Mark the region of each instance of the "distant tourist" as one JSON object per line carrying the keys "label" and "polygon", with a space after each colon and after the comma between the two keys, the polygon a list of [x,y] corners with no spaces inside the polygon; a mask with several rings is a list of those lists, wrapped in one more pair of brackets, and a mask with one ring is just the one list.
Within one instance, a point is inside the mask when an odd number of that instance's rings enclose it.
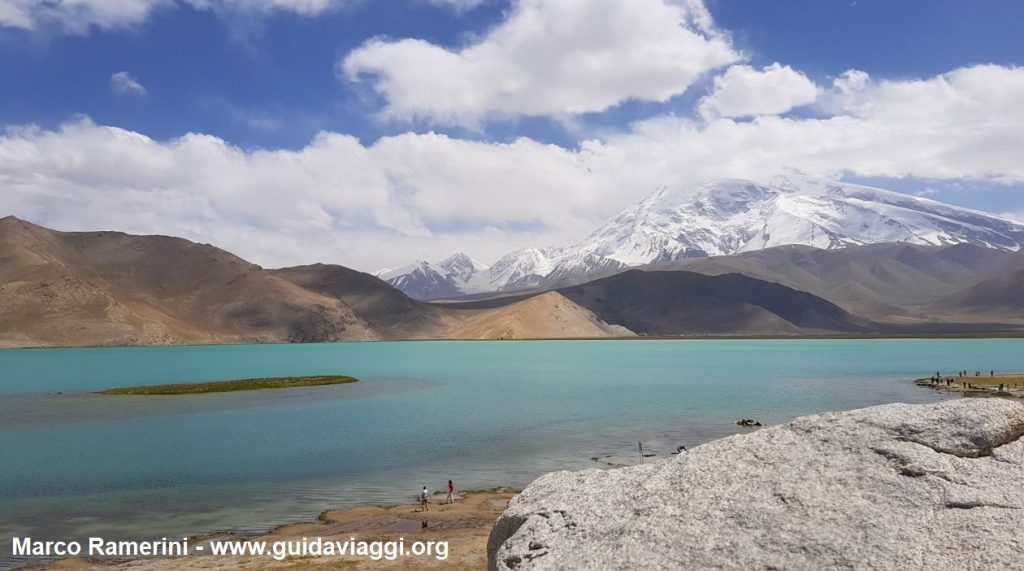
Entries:
{"label": "distant tourist", "polygon": [[446,499],[446,503],[454,503],[454,485],[452,480],[448,480],[448,493]]}
{"label": "distant tourist", "polygon": [[428,505],[428,501],[429,493],[426,486],[423,486],[422,490],[419,497],[420,499],[422,511],[429,511]]}

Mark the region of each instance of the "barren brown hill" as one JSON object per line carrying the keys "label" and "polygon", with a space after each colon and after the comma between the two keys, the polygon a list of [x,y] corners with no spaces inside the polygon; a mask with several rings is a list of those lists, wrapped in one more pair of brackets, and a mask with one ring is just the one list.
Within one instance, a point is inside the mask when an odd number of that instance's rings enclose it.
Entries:
{"label": "barren brown hill", "polygon": [[555,293],[490,310],[446,308],[418,302],[373,276],[340,266],[320,264],[269,271],[215,247],[166,236],[136,236],[115,232],[57,232],[11,217],[0,219],[0,347],[183,344],[445,338],[468,339],[576,337],[607,337],[617,330]]}
{"label": "barren brown hill", "polygon": [[345,300],[361,317],[389,338],[421,339],[426,338],[465,339],[526,339],[580,337],[607,337],[615,335],[630,335],[630,331],[605,324],[589,311],[553,292],[517,299],[510,303],[484,308],[461,305],[443,306],[414,300],[376,277],[337,265],[316,264],[272,271],[274,273],[308,289]]}
{"label": "barren brown hill", "polygon": [[[387,339],[507,339],[652,335],[779,335],[853,333],[914,334],[1019,330],[1024,320],[1022,289],[1024,254],[966,246],[935,248],[892,244],[828,251],[802,247],[782,247],[743,255],[680,261],[660,268],[685,267],[699,271],[631,271],[568,288],[460,303],[420,303],[375,277],[340,266],[319,264],[268,271],[215,247],[166,236],[134,236],[116,232],[56,232],[9,216],[0,220],[0,346],[77,346],[193,343],[284,342]],[[857,315],[884,316],[872,321]]]}
{"label": "barren brown hill", "polygon": [[908,323],[955,319],[941,302],[944,298],[984,280],[1001,275],[1020,261],[1020,256],[1013,252],[964,244],[945,246],[923,246],[907,244],[878,244],[827,250],[803,246],[784,246],[730,256],[688,259],[666,264],[651,265],[651,269],[679,269],[713,275],[736,273],[778,283],[822,297],[858,315],[896,323]]}
{"label": "barren brown hill", "polygon": [[958,314],[978,314],[997,317],[1001,320],[1009,322],[1024,322],[1024,251],[1017,253],[1011,260],[1004,272],[982,280],[937,302],[936,306]]}
{"label": "barren brown hill", "polygon": [[344,301],[363,319],[377,330],[390,337],[397,338],[442,336],[451,325],[452,315],[442,308],[414,300],[377,277],[339,265],[313,264],[269,271],[274,274],[306,289]]}
{"label": "barren brown hill", "polygon": [[559,290],[565,297],[590,310],[604,322],[623,326],[637,333],[659,335],[726,334],[753,335],[779,335],[846,332],[851,333],[872,330],[872,322],[854,316],[831,302],[802,291],[739,274],[727,274],[712,276],[687,271],[649,271],[631,270],[614,276]]}
{"label": "barren brown hill", "polygon": [[451,338],[485,339],[568,338],[588,338],[633,336],[632,332],[624,327],[611,325],[602,320],[591,311],[573,302],[558,292],[552,291],[522,299],[510,304],[492,308],[475,310],[451,309],[446,310],[464,316],[463,322],[448,333]]}
{"label": "barren brown hill", "polygon": [[65,346],[294,341],[318,341],[376,338],[376,333],[341,300],[306,290],[216,247],[165,236],[134,236],[116,232],[57,232],[11,217],[0,219],[0,346]]}

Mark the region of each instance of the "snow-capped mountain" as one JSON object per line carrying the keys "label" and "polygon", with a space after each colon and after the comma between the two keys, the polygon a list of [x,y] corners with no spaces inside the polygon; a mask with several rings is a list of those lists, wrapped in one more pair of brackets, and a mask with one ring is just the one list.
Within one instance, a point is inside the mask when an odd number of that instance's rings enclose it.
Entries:
{"label": "snow-capped mountain", "polygon": [[457,253],[437,263],[440,272],[444,275],[450,277],[457,283],[466,283],[473,280],[476,275],[481,271],[487,270],[489,267],[462,253]]}
{"label": "snow-capped mountain", "polygon": [[505,255],[494,264],[489,271],[490,277],[490,282],[498,287],[497,292],[506,289],[523,289],[540,285],[553,268],[553,263],[551,259],[544,251],[537,248],[528,248]]}
{"label": "snow-capped mountain", "polygon": [[388,274],[385,279],[408,294],[425,300],[471,293],[508,291],[578,282],[591,277],[611,274],[626,267],[689,257],[732,254],[797,243],[827,249],[870,243],[903,242],[926,245],[970,244],[1017,251],[1024,246],[1024,224],[980,212],[891,191],[857,185],[790,175],[776,177],[766,184],[747,180],[723,179],[680,188],[663,187],[619,215],[576,244],[543,249],[529,248],[508,254],[488,268],[459,253],[435,265],[423,263]]}
{"label": "snow-capped mountain", "polygon": [[778,176],[768,185],[746,180],[722,179],[680,189],[662,188],[643,201],[625,211],[578,244],[575,248],[632,265],[672,260],[687,256],[724,255],[790,244],[799,244],[828,249],[860,244],[887,242],[906,242],[923,245],[970,243],[982,246],[1016,250],[1024,244],[1024,225],[981,212],[947,205],[932,200],[864,186],[793,176]]}
{"label": "snow-capped mountain", "polygon": [[478,283],[481,272],[486,271],[488,267],[462,253],[457,253],[436,263],[422,261],[394,270],[379,272],[377,276],[413,298],[426,300],[455,297],[471,291],[494,291],[485,286],[483,290],[468,284]]}

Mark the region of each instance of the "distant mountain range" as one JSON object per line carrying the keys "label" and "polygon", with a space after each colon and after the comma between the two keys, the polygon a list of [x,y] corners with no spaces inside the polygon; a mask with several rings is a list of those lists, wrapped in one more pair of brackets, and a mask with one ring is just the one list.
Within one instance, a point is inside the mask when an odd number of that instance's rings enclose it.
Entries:
{"label": "distant mountain range", "polygon": [[166,236],[135,236],[117,232],[57,232],[12,217],[0,218],[0,347],[92,346],[335,341],[343,340],[607,337],[632,334],[623,328],[605,323],[554,291],[492,309],[446,308],[416,301],[374,276],[339,266],[322,264],[269,271],[215,247]]}
{"label": "distant mountain range", "polygon": [[[181,344],[188,343],[293,342],[394,339],[495,339],[654,336],[1024,333],[1024,251],[1014,251],[1006,244],[919,245],[910,242],[858,245],[829,249],[800,245],[777,246],[734,254],[659,260],[634,268],[619,267],[603,278],[588,279],[577,274],[558,287],[533,286],[528,290],[465,301],[429,303],[414,299],[380,278],[340,266],[323,264],[267,270],[212,246],[164,236],[136,236],[115,232],[57,232],[11,217],[0,219],[0,347]],[[453,257],[440,266],[466,284],[493,274],[467,257]]]}
{"label": "distant mountain range", "polygon": [[417,300],[450,299],[470,294],[504,292],[569,285],[612,274],[640,265],[757,251],[784,245],[800,245],[829,250],[876,243],[902,243],[933,246],[965,244],[1015,251],[1024,246],[1024,225],[985,213],[881,189],[796,176],[780,176],[765,184],[746,180],[722,179],[686,188],[663,188],[626,210],[577,244],[542,249],[530,248],[508,254],[489,267],[460,253],[437,263],[421,262],[379,276]]}

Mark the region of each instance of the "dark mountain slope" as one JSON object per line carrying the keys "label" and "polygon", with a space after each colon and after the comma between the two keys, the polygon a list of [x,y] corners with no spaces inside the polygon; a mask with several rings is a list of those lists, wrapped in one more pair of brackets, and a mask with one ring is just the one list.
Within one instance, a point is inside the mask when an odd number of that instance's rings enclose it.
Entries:
{"label": "dark mountain slope", "polygon": [[590,310],[607,323],[622,325],[637,333],[660,335],[693,334],[794,334],[814,332],[858,332],[870,328],[871,323],[855,317],[836,305],[819,297],[778,284],[736,274],[713,276],[683,271],[646,271],[633,270],[582,285],[557,290],[567,298]]}
{"label": "dark mountain slope", "polygon": [[343,300],[362,318],[376,329],[400,337],[414,337],[438,333],[444,328],[444,312],[442,308],[414,300],[377,277],[339,265],[314,264],[310,265],[270,270],[271,273],[304,288],[324,295]]}
{"label": "dark mountain slope", "polygon": [[736,272],[760,279],[776,282],[825,298],[856,314],[880,320],[912,320],[927,321],[935,318],[930,304],[989,277],[1002,274],[1017,256],[1012,252],[964,244],[937,247],[906,244],[878,244],[829,250],[800,246],[783,246],[731,256],[720,256],[653,265],[650,269],[679,269],[714,275]]}

